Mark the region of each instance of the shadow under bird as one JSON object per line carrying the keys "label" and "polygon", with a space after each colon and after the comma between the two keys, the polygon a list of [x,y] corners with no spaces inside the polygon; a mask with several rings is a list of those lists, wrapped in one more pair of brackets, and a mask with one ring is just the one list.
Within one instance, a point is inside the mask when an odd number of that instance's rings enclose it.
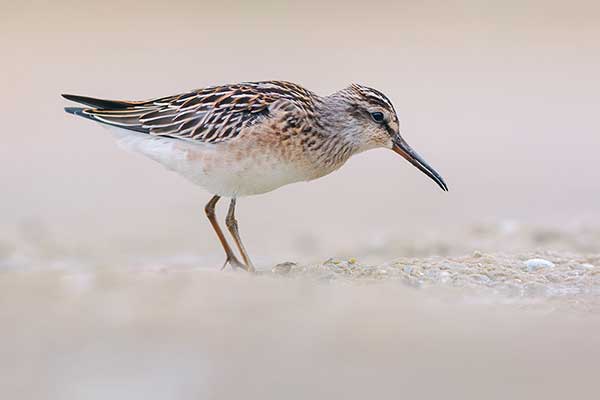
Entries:
{"label": "shadow under bird", "polygon": [[[262,81],[210,87],[170,96],[144,101],[119,101],[64,94],[64,98],[88,106],[64,108],[66,112],[102,123],[114,129],[114,134],[121,146],[144,154],[206,189],[214,195],[205,207],[206,214],[226,253],[225,263],[251,271],[255,269],[241,240],[235,215],[236,198],[264,193],[290,183],[313,180],[337,170],[353,155],[373,148],[389,148],[402,156],[447,191],[447,186],[442,177],[419,155],[412,149],[400,135],[398,118],[390,100],[379,91],[362,85],[354,84],[328,96],[320,96],[296,84],[282,81]],[[235,255],[216,219],[214,208],[221,197],[231,198],[226,224],[243,259],[243,264]]]}

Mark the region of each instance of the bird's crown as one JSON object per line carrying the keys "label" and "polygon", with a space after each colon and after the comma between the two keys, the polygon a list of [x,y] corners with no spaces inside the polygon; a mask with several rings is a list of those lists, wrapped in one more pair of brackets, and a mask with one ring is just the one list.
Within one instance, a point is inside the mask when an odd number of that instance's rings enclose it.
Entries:
{"label": "bird's crown", "polygon": [[377,90],[360,84],[352,83],[348,89],[349,92],[358,97],[370,103],[384,108],[394,112],[395,114],[395,110],[393,105],[389,98],[381,92]]}

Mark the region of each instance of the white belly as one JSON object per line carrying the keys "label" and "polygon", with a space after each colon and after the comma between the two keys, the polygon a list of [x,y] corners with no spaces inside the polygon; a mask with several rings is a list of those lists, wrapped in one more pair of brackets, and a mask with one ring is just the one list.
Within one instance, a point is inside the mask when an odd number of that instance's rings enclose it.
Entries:
{"label": "white belly", "polygon": [[287,184],[315,178],[315,173],[311,169],[293,162],[285,162],[257,149],[253,151],[246,151],[226,143],[211,144],[199,143],[155,136],[113,128],[114,134],[121,147],[141,153],[164,165],[165,167],[178,173],[211,193],[227,197],[240,197],[268,192]]}

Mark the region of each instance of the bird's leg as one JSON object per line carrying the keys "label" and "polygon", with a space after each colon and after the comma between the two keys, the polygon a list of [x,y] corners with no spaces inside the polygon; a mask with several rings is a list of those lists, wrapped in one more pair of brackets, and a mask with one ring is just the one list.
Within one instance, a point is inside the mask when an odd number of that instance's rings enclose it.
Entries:
{"label": "bird's leg", "polygon": [[227,242],[224,235],[217,222],[215,212],[215,208],[216,204],[220,198],[220,196],[216,195],[205,205],[205,212],[223,247],[227,257],[223,267],[224,269],[228,262],[234,267],[238,267],[246,270],[250,270],[246,266],[239,261],[233,252],[231,248]]}
{"label": "bird's leg", "polygon": [[255,269],[241,240],[239,233],[237,221],[235,218],[235,213],[236,199],[232,197],[230,204],[228,213],[226,219],[226,224],[241,254],[244,261],[248,268],[248,272],[254,272]]}

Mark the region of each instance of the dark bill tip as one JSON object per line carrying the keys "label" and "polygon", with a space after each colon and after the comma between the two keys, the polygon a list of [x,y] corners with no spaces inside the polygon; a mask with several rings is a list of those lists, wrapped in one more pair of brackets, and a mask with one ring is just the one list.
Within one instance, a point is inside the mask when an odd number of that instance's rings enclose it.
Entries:
{"label": "dark bill tip", "polygon": [[415,151],[403,140],[399,139],[394,141],[392,150],[399,154],[417,168],[434,181],[444,191],[448,191],[447,185],[442,177]]}

